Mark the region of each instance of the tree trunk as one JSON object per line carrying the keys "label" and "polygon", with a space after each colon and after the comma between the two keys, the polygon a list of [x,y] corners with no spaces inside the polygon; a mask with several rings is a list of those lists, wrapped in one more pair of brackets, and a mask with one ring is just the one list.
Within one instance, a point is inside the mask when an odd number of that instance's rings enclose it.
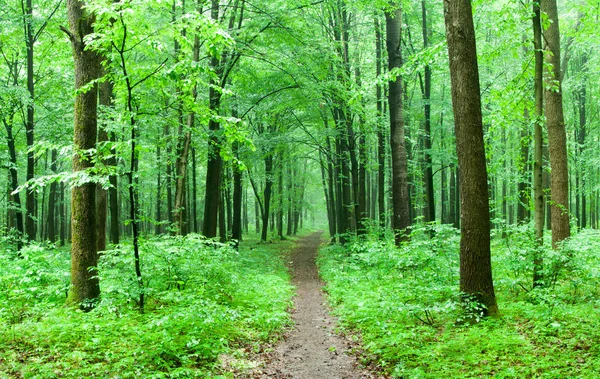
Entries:
{"label": "tree trunk", "polygon": [[528,108],[524,108],[524,125],[521,129],[520,144],[519,171],[520,175],[517,187],[518,194],[517,209],[517,223],[520,224],[527,222],[528,217],[528,212],[529,194],[530,188],[528,184],[529,180],[528,176],[529,172],[528,162],[529,150],[529,112]]}
{"label": "tree trunk", "polygon": [[272,154],[268,153],[264,159],[265,169],[265,183],[263,199],[263,204],[264,208],[263,210],[261,240],[266,241],[267,240],[268,228],[270,212],[270,205],[272,189],[273,179],[272,177],[273,173],[273,158]]}
{"label": "tree trunk", "polygon": [[[49,242],[56,242],[58,224],[56,214],[58,199],[58,182],[54,181],[50,184],[49,198],[48,203],[48,220],[47,235]],[[52,149],[51,155],[51,159],[50,168],[53,174],[57,174],[57,165],[58,153],[56,149]]]}
{"label": "tree trunk", "polygon": [[[72,187],[71,204],[72,236],[71,257],[71,282],[67,302],[89,308],[100,295],[100,288],[96,270],[98,257],[97,252],[96,197],[96,186],[92,182]],[[68,15],[70,30],[69,35],[71,40],[75,65],[75,88],[79,89],[90,84],[98,78],[100,67],[100,56],[91,49],[86,49],[84,38],[93,32],[94,16],[84,9],[82,2],[75,0],[67,0]],[[88,152],[96,146],[97,128],[97,84],[93,84],[86,92],[77,92],[75,100],[74,121],[74,142],[73,171],[85,171],[93,166],[93,159]]]}
{"label": "tree trunk", "polygon": [[452,97],[458,158],[460,169],[459,179],[461,194],[461,231],[460,254],[460,291],[468,297],[464,301],[476,300],[486,308],[477,310],[486,315],[494,315],[498,313],[492,277],[490,242],[490,225],[486,161],[484,145],[478,69],[475,36],[470,0],[444,0],[444,10],[450,67],[452,90]]}
{"label": "tree trunk", "polygon": [[559,243],[570,236],[568,190],[568,162],[566,140],[566,134],[563,109],[561,81],[560,52],[560,38],[558,14],[556,0],[541,0],[540,5],[541,11],[547,15],[550,22],[544,33],[545,47],[545,59],[548,64],[545,77],[546,81],[544,93],[548,131],[548,139],[551,173],[551,214],[552,242],[553,248],[557,248]]}
{"label": "tree trunk", "polygon": [[[385,198],[385,174],[386,170],[385,163],[385,139],[384,134],[385,132],[383,120],[383,100],[382,87],[377,81],[376,90],[377,129],[377,137],[378,141],[377,148],[378,168],[377,199],[378,205],[379,225],[382,231],[381,235],[383,238],[384,234],[383,231],[386,225]],[[382,73],[382,42],[381,27],[377,16],[375,19],[376,43],[376,72],[377,78],[380,78]]]}
{"label": "tree trunk", "polygon": [[160,141],[157,141],[156,148],[157,175],[156,190],[155,216],[155,229],[154,233],[158,236],[162,233],[162,214],[161,209],[162,177],[162,171],[160,166],[161,158],[161,150]]}
{"label": "tree trunk", "polygon": [[[390,119],[392,166],[392,206],[393,210],[392,225],[394,232],[396,246],[408,238],[408,229],[410,225],[408,184],[407,161],[407,156],[404,133],[402,99],[402,80],[396,71],[397,78],[390,80],[388,98]],[[386,13],[386,38],[390,72],[401,67],[402,60],[400,39],[402,18],[400,9],[396,9],[393,14]]]}
{"label": "tree trunk", "polygon": [[[97,224],[97,247],[98,251],[102,251],[106,250],[106,236],[107,214],[107,190],[103,189],[101,185],[97,184],[96,190]],[[112,106],[113,86],[109,79],[99,84],[99,106],[108,107]],[[103,149],[102,145],[106,144],[109,140],[108,134],[105,128],[99,128],[98,133],[98,142],[99,150]],[[108,160],[103,158],[103,164],[108,166]],[[105,75],[101,66],[100,77]]]}
{"label": "tree trunk", "polygon": [[[234,160],[233,165],[233,209],[232,232],[232,237],[236,247],[239,246],[239,242],[242,238],[242,195],[243,191],[242,182],[242,172],[238,162]],[[239,158],[239,144],[237,141],[233,143],[233,153],[237,160]],[[233,116],[237,118],[237,115]]]}
{"label": "tree trunk", "polygon": [[[587,124],[586,107],[587,93],[586,82],[587,78],[585,74],[587,71],[587,54],[583,53],[581,60],[581,71],[584,75],[581,82],[577,96],[578,102],[579,123],[578,138],[578,145],[579,165],[583,166],[585,161],[583,157],[583,153],[585,150],[585,145],[587,134]],[[587,209],[586,176],[582,174],[581,177],[581,187],[576,189],[581,193],[581,213],[579,221],[580,228],[587,228]],[[584,167],[580,167],[581,171],[584,172]]]}
{"label": "tree trunk", "polygon": [[[27,150],[27,161],[26,180],[29,181],[34,178],[35,170],[35,158],[33,149],[34,141],[34,111],[35,107],[34,80],[34,46],[35,42],[32,29],[33,27],[32,0],[26,0],[24,17],[25,23],[25,33],[27,52],[27,86],[30,98],[27,104],[27,111],[25,123]],[[35,210],[36,209],[35,198],[36,192],[27,188],[26,193],[26,212],[25,225],[26,235],[29,241],[35,240],[36,235]]]}
{"label": "tree trunk", "polygon": [[[424,100],[424,142],[425,168],[424,177],[426,197],[425,218],[425,222],[435,222],[435,205],[434,194],[433,167],[431,151],[432,147],[431,138],[431,106],[430,102],[431,92],[431,69],[429,64],[425,64],[424,71],[423,102]],[[427,49],[429,44],[429,32],[427,24],[427,19],[426,0],[421,0],[422,14],[423,49]]]}
{"label": "tree trunk", "polygon": [[533,10],[534,58],[535,62],[534,81],[535,105],[534,146],[533,186],[534,194],[534,222],[536,234],[536,241],[538,246],[534,254],[533,282],[533,286],[540,284],[542,279],[543,261],[542,253],[545,215],[543,176],[543,135],[542,131],[543,117],[543,61],[542,40],[541,17],[539,4],[534,2],[533,5]]}
{"label": "tree trunk", "polygon": [[197,169],[196,150],[193,146],[191,149],[192,159],[192,216],[191,216],[193,227],[193,233],[199,233],[198,221],[198,217],[197,206],[198,202],[197,185]]}
{"label": "tree trunk", "polygon": [[12,115],[9,120],[3,119],[3,121],[7,134],[7,142],[10,160],[9,172],[10,178],[10,188],[11,192],[14,192],[13,198],[15,210],[16,222],[16,226],[19,238],[17,244],[18,251],[22,248],[21,238],[24,237],[24,226],[21,200],[20,193],[16,191],[18,187],[18,167],[16,155],[16,148],[12,128]]}

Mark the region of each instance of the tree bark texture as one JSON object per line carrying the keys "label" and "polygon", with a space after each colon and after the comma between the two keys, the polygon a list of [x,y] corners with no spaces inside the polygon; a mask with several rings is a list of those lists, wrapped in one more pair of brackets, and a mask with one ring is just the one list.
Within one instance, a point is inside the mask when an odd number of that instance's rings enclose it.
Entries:
{"label": "tree bark texture", "polygon": [[[30,98],[30,102],[27,105],[27,113],[25,125],[26,132],[27,154],[27,160],[26,181],[34,179],[35,169],[35,158],[33,149],[34,141],[34,125],[35,95],[34,91],[35,87],[34,74],[34,46],[35,42],[33,34],[32,11],[32,0],[26,0],[24,19],[25,21],[25,34],[27,49],[27,86]],[[25,227],[27,238],[31,241],[35,240],[36,235],[35,212],[36,207],[35,200],[35,191],[27,189],[26,194],[26,210]]]}
{"label": "tree bark texture", "polygon": [[[73,304],[83,304],[98,298],[100,294],[100,289],[96,269],[97,263],[96,204],[96,186],[92,182],[71,188],[71,228],[72,236],[71,259],[71,282],[67,302]],[[84,40],[85,36],[93,32],[94,15],[85,10],[81,1],[75,0],[68,0],[67,5],[69,24],[75,67],[75,88],[78,89],[87,85],[98,78],[100,67],[100,56],[95,52],[86,48]],[[87,151],[95,147],[97,134],[97,85],[93,85],[88,91],[76,93],[74,112],[74,142],[73,171],[81,171],[91,168],[93,164],[92,160]]]}
{"label": "tree bark texture", "polygon": [[[434,192],[433,169],[431,150],[432,146],[431,137],[431,106],[430,102],[431,92],[431,67],[427,63],[424,68],[424,83],[423,90],[424,112],[424,133],[425,177],[424,175],[426,196],[425,219],[426,222],[435,222],[435,207]],[[426,0],[421,0],[422,14],[423,49],[427,49],[429,44],[429,30],[427,24],[427,17]]]}
{"label": "tree bark texture", "polygon": [[544,33],[545,47],[545,60],[548,64],[546,69],[544,95],[548,133],[548,141],[551,171],[550,183],[551,201],[551,219],[552,241],[553,248],[557,248],[559,243],[570,236],[568,186],[568,162],[566,140],[566,134],[563,110],[562,95],[560,49],[560,37],[557,4],[555,0],[541,0],[540,5],[541,11],[547,15],[550,22]]}
{"label": "tree bark texture", "polygon": [[[407,158],[402,111],[402,78],[398,75],[395,79],[390,80],[388,97],[390,120],[392,167],[392,206],[393,210],[392,225],[394,232],[396,246],[408,238],[407,229],[410,225]],[[390,71],[400,68],[402,63],[400,38],[401,34],[402,12],[398,9],[392,13],[386,13],[386,41]]]}
{"label": "tree bark texture", "polygon": [[486,307],[485,313],[491,315],[498,313],[492,277],[490,242],[490,225],[486,160],[484,147],[479,80],[474,27],[470,0],[444,0],[444,10],[452,89],[452,99],[455,122],[455,130],[458,158],[460,169],[459,178],[461,210],[460,275],[460,289],[462,293],[473,297]]}

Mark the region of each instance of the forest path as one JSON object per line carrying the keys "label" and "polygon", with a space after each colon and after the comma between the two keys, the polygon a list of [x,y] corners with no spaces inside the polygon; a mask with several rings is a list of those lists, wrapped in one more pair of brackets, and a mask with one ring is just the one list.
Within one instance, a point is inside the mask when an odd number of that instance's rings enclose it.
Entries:
{"label": "forest path", "polygon": [[322,242],[321,236],[323,232],[316,232],[299,240],[297,246],[292,253],[292,267],[293,282],[297,290],[297,295],[294,300],[295,306],[292,316],[295,326],[286,338],[277,346],[268,363],[255,378],[318,379],[349,379],[376,378],[371,374],[357,367],[357,363],[355,357],[347,355],[347,342],[341,337],[334,333],[335,321],[329,314],[321,290],[323,284],[318,275],[317,267],[315,262],[318,249]]}

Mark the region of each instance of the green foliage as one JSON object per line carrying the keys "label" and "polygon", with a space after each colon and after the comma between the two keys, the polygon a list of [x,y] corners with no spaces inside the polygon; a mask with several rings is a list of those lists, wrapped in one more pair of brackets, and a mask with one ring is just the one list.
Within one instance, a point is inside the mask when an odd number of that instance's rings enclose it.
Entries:
{"label": "green foliage", "polygon": [[63,306],[69,281],[69,252],[52,246],[32,245],[22,250],[23,260],[6,251],[1,252],[0,261],[4,262],[0,271],[0,375],[42,378],[104,378],[108,377],[131,378],[200,378],[217,377],[222,370],[220,359],[227,354],[240,355],[241,347],[274,338],[281,329],[289,323],[288,310],[292,291],[281,254],[276,251],[285,246],[278,244],[269,249],[245,243],[238,253],[229,246],[206,241],[197,236],[164,238],[143,242],[142,260],[147,304],[145,314],[137,313],[135,303],[139,290],[135,276],[131,271],[133,257],[129,246],[103,252],[99,265],[102,287],[102,298],[96,309],[89,313],[75,312]]}
{"label": "green foliage", "polygon": [[[458,291],[458,231],[446,226],[415,229],[410,243],[396,249],[390,242],[380,242],[367,239],[349,244],[347,248],[332,246],[321,250],[319,262],[330,300],[340,318],[342,328],[350,329],[363,343],[362,359],[399,378],[478,378],[483,377],[506,378],[538,377],[542,378],[593,377],[600,367],[597,357],[599,350],[595,342],[600,336],[595,324],[599,316],[600,294],[599,290],[600,236],[596,231],[585,231],[566,242],[560,250],[544,249],[546,285],[532,289],[532,259],[535,246],[532,232],[527,226],[510,228],[494,239],[492,251],[498,301],[502,316],[496,319],[481,319],[475,324],[461,322],[465,315]],[[430,237],[429,228],[435,231],[434,237]]]}

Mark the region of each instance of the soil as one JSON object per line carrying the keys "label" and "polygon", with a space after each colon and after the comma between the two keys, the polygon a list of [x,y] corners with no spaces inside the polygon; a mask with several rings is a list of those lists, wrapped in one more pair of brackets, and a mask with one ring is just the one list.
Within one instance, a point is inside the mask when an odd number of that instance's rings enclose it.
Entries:
{"label": "soil", "polygon": [[315,261],[318,248],[323,242],[321,238],[322,232],[317,232],[305,237],[298,241],[298,246],[293,250],[291,267],[293,276],[293,283],[297,289],[292,316],[295,326],[280,344],[274,347],[273,351],[263,356],[264,366],[255,368],[252,374],[242,376],[246,378],[309,379],[372,379],[378,377],[359,366],[355,357],[349,354],[350,342],[334,332],[336,321],[328,312],[321,289],[323,284],[319,277]]}

